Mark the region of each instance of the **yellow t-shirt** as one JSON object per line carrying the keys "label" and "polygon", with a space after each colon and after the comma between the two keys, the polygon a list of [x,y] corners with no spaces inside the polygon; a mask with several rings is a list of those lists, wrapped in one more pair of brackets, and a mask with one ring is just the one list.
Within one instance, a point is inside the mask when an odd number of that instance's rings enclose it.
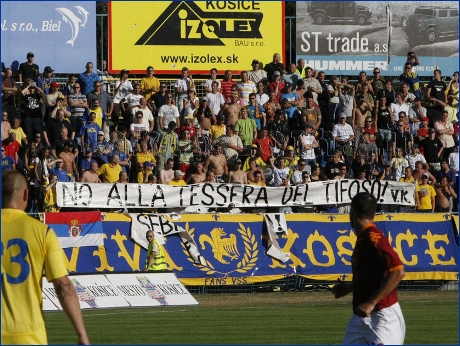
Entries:
{"label": "yellow t-shirt", "polygon": [[137,164],[142,164],[142,166],[144,162],[152,162],[156,163],[156,161],[152,153],[153,152],[148,151],[145,153],[138,152],[135,156]]}
{"label": "yellow t-shirt", "polygon": [[[154,88],[158,90],[160,89],[160,81],[155,77],[150,78],[148,77],[144,77],[141,81],[141,85],[140,85],[142,90],[150,89]],[[143,95],[148,102],[154,93],[155,92],[153,92],[148,92]]]}
{"label": "yellow t-shirt", "polygon": [[122,170],[122,167],[118,164],[115,165],[117,166],[111,167],[109,163],[106,163],[101,166],[96,172],[97,175],[103,175],[103,181],[106,181],[110,183],[113,183],[119,180],[119,174]]}
{"label": "yellow t-shirt", "polygon": [[433,206],[432,207],[431,198],[432,196],[436,196],[436,194],[435,190],[431,185],[427,184],[425,185],[417,185],[416,188],[416,193],[417,193],[424,190],[428,192],[427,196],[421,197],[419,195],[419,205],[417,209],[422,210],[431,210]]}
{"label": "yellow t-shirt", "polygon": [[62,277],[68,274],[63,258],[63,252],[56,235],[48,226],[26,215],[24,211],[13,209],[2,209],[2,244],[3,248],[2,259],[2,304],[1,308],[2,320],[2,344],[47,344],[47,336],[42,313],[42,282],[43,268],[49,282]]}
{"label": "yellow t-shirt", "polygon": [[185,186],[187,185],[184,180],[180,179],[182,180],[176,181],[172,180],[168,182],[168,185],[177,186]]}
{"label": "yellow t-shirt", "polygon": [[16,128],[18,129],[11,128],[11,132],[15,133],[16,135],[16,141],[17,141],[22,145],[24,144],[22,143],[23,139],[27,137],[25,133],[21,127]]}
{"label": "yellow t-shirt", "polygon": [[210,136],[212,139],[216,139],[225,134],[226,132],[226,127],[223,123],[222,125],[212,125],[210,129]]}

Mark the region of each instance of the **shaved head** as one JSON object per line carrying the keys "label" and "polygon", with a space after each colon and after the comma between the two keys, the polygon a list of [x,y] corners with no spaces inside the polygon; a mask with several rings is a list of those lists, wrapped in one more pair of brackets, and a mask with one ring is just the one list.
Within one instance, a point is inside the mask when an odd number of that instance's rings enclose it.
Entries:
{"label": "shaved head", "polygon": [[[15,170],[8,170],[2,173],[2,208],[14,208],[23,210],[26,208],[27,204],[21,207],[24,202],[23,199],[24,192],[28,190],[27,187],[27,183],[25,177],[19,171]],[[25,202],[27,203],[27,197]]]}

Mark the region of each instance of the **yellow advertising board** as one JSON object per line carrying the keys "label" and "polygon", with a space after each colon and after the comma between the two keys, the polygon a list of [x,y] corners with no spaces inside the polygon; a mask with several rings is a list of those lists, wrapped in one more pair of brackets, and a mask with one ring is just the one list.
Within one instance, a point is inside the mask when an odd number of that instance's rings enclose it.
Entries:
{"label": "yellow advertising board", "polygon": [[275,52],[284,56],[285,47],[284,22],[284,3],[280,1],[161,1],[127,2],[115,1],[109,3],[109,70],[115,72],[126,69],[134,73],[145,73],[147,66],[153,66],[156,73],[180,73],[182,67],[187,67],[194,73],[208,73],[211,68],[215,68],[221,73],[228,69],[236,71],[250,70],[252,60],[257,59],[265,64],[271,62]]}

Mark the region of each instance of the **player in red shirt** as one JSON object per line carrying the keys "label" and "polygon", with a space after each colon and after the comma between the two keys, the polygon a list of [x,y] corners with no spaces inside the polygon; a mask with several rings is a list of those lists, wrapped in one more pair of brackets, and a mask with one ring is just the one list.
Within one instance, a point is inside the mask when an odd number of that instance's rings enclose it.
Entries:
{"label": "player in red shirt", "polygon": [[377,228],[373,222],[376,210],[377,200],[371,193],[359,193],[353,198],[351,203],[350,218],[351,226],[356,230],[357,240],[352,256],[352,267],[353,277],[352,284],[348,285],[341,281],[333,287],[332,292],[339,298],[353,291],[353,313],[347,328],[343,344],[403,344],[405,335],[405,323],[397,298],[396,288],[406,273],[401,261],[384,234]]}

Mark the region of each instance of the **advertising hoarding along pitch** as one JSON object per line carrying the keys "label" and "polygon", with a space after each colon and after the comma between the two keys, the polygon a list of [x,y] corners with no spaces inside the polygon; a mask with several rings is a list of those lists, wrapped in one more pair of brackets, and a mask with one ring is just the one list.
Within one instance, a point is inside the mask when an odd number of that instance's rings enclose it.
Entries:
{"label": "advertising hoarding along pitch", "polygon": [[180,72],[183,66],[196,73],[208,73],[211,68],[217,68],[220,74],[228,69],[237,71],[251,69],[252,60],[257,59],[265,64],[271,62],[275,52],[284,55],[285,40],[284,35],[284,3],[280,1],[156,1],[152,2],[109,2],[109,70],[114,71],[128,69],[133,73],[144,73],[147,66],[154,66],[156,73],[171,73]]}
{"label": "advertising hoarding along pitch", "polygon": [[96,63],[96,5],[94,1],[61,1],[43,2],[1,1],[1,60],[7,68],[12,68],[13,72],[17,71],[20,63],[26,62],[26,57],[29,52],[33,52],[35,56],[34,63],[38,65],[41,73],[46,66],[51,66],[56,73],[82,73],[85,69],[85,64],[89,61]]}
{"label": "advertising hoarding along pitch", "polygon": [[[360,71],[366,71],[368,75],[376,68],[380,68],[382,76],[397,76],[403,73],[403,68],[407,58],[407,53],[413,51],[419,56],[420,64],[412,69],[420,76],[432,76],[434,69],[442,69],[442,76],[448,76],[458,69],[458,2],[448,1],[443,2],[435,1],[390,1],[352,1],[334,2],[312,1],[307,2],[299,1],[296,5],[296,59],[304,59],[307,65],[319,71],[324,71],[328,75],[358,75]],[[391,22],[386,16],[392,12]],[[386,12],[389,4],[390,11]]]}

